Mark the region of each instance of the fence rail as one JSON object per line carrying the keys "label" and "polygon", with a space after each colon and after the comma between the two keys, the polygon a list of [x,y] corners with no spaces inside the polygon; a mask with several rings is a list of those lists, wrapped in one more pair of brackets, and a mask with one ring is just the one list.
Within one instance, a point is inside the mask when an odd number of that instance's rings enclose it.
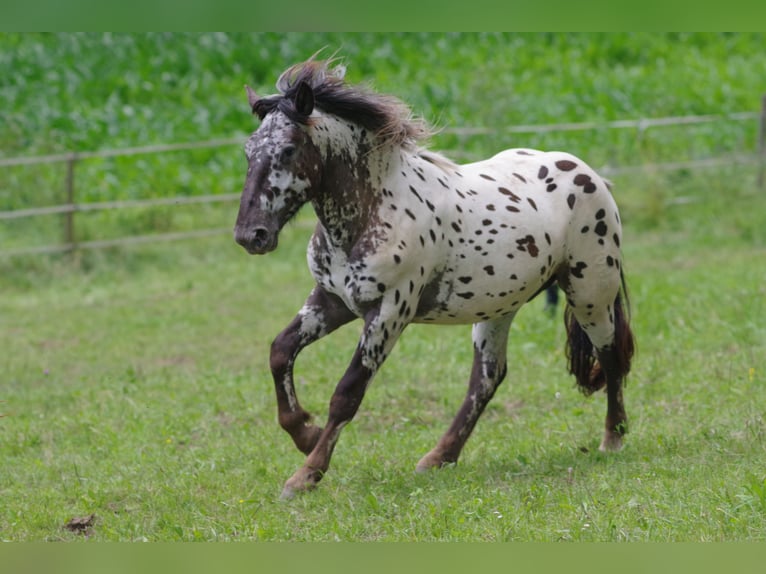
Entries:
{"label": "fence rail", "polygon": [[[0,250],[0,256],[13,256],[65,252],[77,249],[95,249],[116,246],[205,237],[225,233],[230,229],[214,229],[134,236],[108,240],[76,242],[74,231],[74,214],[80,212],[171,205],[184,205],[236,201],[240,194],[226,194],[83,203],[76,203],[74,189],[74,173],[77,162],[90,159],[120,157],[215,148],[240,145],[246,136],[240,135],[235,137],[214,139],[205,141],[155,145],[96,151],[76,152],[26,157],[0,158],[0,167],[7,167],[55,163],[67,163],[66,189],[67,203],[60,205],[4,211],[0,211],[0,221],[57,214],[65,216],[64,241],[60,244]],[[766,169],[766,95],[763,95],[761,112],[743,112],[720,114],[680,116],[599,122],[564,123],[536,125],[519,125],[503,127],[453,127],[440,130],[440,134],[464,136],[510,133],[544,133],[606,129],[636,129],[641,133],[648,128],[700,124],[721,121],[759,121],[758,150],[756,154],[738,154],[690,161],[622,166],[604,166],[598,170],[605,175],[615,175],[645,171],[662,171],[714,167],[722,165],[759,163],[758,185],[763,188]]]}
{"label": "fence rail", "polygon": [[55,214],[66,214],[78,212],[97,211],[103,210],[171,205],[181,205],[223,202],[238,200],[241,194],[225,194],[198,196],[180,196],[139,200],[123,200],[104,202],[75,203],[44,207],[22,209],[0,212],[0,220],[5,220]]}
{"label": "fence rail", "polygon": [[89,159],[151,154],[221,147],[243,143],[243,136],[238,137],[215,139],[197,142],[190,142],[131,147],[107,150],[76,152],[38,156],[33,156],[9,158],[0,158],[0,167],[70,162]]}
{"label": "fence rail", "polygon": [[[707,123],[718,121],[751,121],[763,117],[759,112],[736,112],[738,113],[680,116],[599,122],[561,123],[553,124],[520,125],[501,127],[450,127],[439,130],[438,134],[457,135],[484,135],[504,133],[545,133],[567,131],[584,131],[602,129],[635,129],[642,131],[652,127],[661,127]],[[0,167],[54,163],[62,163],[87,159],[116,157],[222,147],[243,144],[245,134],[233,137],[214,139],[205,141],[132,147],[108,150],[77,152],[25,157],[0,158]]]}
{"label": "fence rail", "polygon": [[589,122],[567,123],[536,125],[520,125],[501,127],[460,127],[446,128],[439,133],[461,135],[483,135],[501,133],[544,133],[568,131],[583,131],[603,129],[635,129],[642,131],[652,127],[661,127],[707,123],[719,121],[750,121],[760,118],[759,112],[739,112],[727,114],[681,116],[658,118],[649,118],[633,120],[618,120],[607,122]]}

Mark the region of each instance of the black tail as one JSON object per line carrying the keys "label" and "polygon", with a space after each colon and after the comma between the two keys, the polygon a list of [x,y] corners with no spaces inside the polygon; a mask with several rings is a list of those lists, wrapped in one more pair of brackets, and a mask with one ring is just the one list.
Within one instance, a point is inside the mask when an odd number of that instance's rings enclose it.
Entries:
{"label": "black tail", "polygon": [[[606,383],[606,378],[597,359],[592,343],[575,318],[570,308],[567,306],[564,319],[567,330],[567,356],[569,363],[569,372],[575,376],[578,387],[585,395],[589,395],[603,388]],[[621,271],[622,288],[615,299],[614,306],[614,313],[615,335],[613,345],[615,351],[616,365],[616,374],[620,379],[624,379],[630,370],[631,362],[635,347],[634,338],[629,323],[630,314],[629,300],[624,278]],[[623,308],[623,297],[625,301],[625,308]]]}

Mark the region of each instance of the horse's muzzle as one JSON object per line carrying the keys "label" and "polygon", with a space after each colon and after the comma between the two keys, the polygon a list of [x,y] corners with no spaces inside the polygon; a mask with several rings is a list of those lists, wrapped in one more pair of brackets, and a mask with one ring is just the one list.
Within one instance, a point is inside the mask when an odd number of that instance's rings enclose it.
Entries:
{"label": "horse's muzzle", "polygon": [[246,249],[249,254],[264,254],[272,251],[277,247],[278,237],[277,233],[273,232],[266,227],[262,226],[257,226],[246,229],[235,228],[235,239],[237,243]]}

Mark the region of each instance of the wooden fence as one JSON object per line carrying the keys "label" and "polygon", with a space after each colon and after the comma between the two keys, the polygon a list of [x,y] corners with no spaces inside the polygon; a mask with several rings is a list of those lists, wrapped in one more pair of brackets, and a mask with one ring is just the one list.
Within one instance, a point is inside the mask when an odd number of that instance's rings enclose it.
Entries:
{"label": "wooden fence", "polygon": [[[0,211],[0,221],[23,218],[60,214],[65,218],[63,242],[59,244],[13,249],[0,250],[0,256],[15,256],[73,251],[77,249],[94,249],[114,246],[205,237],[231,231],[221,228],[125,237],[117,239],[77,242],[75,231],[75,214],[79,212],[170,205],[195,204],[238,201],[239,194],[226,194],[84,203],[77,203],[75,189],[75,174],[78,163],[90,159],[141,155],[241,145],[245,136],[233,138],[219,139],[198,142],[146,146],[88,152],[78,152],[41,156],[10,158],[0,158],[0,168],[15,166],[56,163],[66,163],[66,177],[65,186],[66,200],[64,204],[46,207]],[[634,129],[641,133],[650,128],[707,123],[721,121],[759,121],[758,150],[756,154],[742,154],[688,161],[599,168],[600,173],[611,175],[646,170],[672,170],[713,167],[722,165],[759,163],[757,185],[763,189],[766,169],[766,95],[763,95],[761,112],[744,112],[728,114],[683,116],[633,120],[621,120],[601,123],[593,122],[511,126],[503,128],[475,127],[459,127],[443,129],[441,133],[463,136],[516,133],[536,134],[605,129]]]}

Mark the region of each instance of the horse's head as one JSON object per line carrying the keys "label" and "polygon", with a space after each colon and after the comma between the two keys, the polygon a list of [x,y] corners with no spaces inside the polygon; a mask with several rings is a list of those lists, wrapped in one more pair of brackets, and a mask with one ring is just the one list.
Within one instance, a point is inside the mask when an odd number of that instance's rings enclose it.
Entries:
{"label": "horse's head", "polygon": [[276,249],[279,231],[311,197],[312,190],[318,186],[321,162],[319,151],[309,138],[310,123],[309,119],[314,107],[313,89],[307,83],[301,83],[290,97],[278,96],[259,98],[250,88],[246,87],[250,108],[262,121],[259,129],[252,134],[245,145],[248,168],[234,232],[236,241],[251,254],[263,254]]}

